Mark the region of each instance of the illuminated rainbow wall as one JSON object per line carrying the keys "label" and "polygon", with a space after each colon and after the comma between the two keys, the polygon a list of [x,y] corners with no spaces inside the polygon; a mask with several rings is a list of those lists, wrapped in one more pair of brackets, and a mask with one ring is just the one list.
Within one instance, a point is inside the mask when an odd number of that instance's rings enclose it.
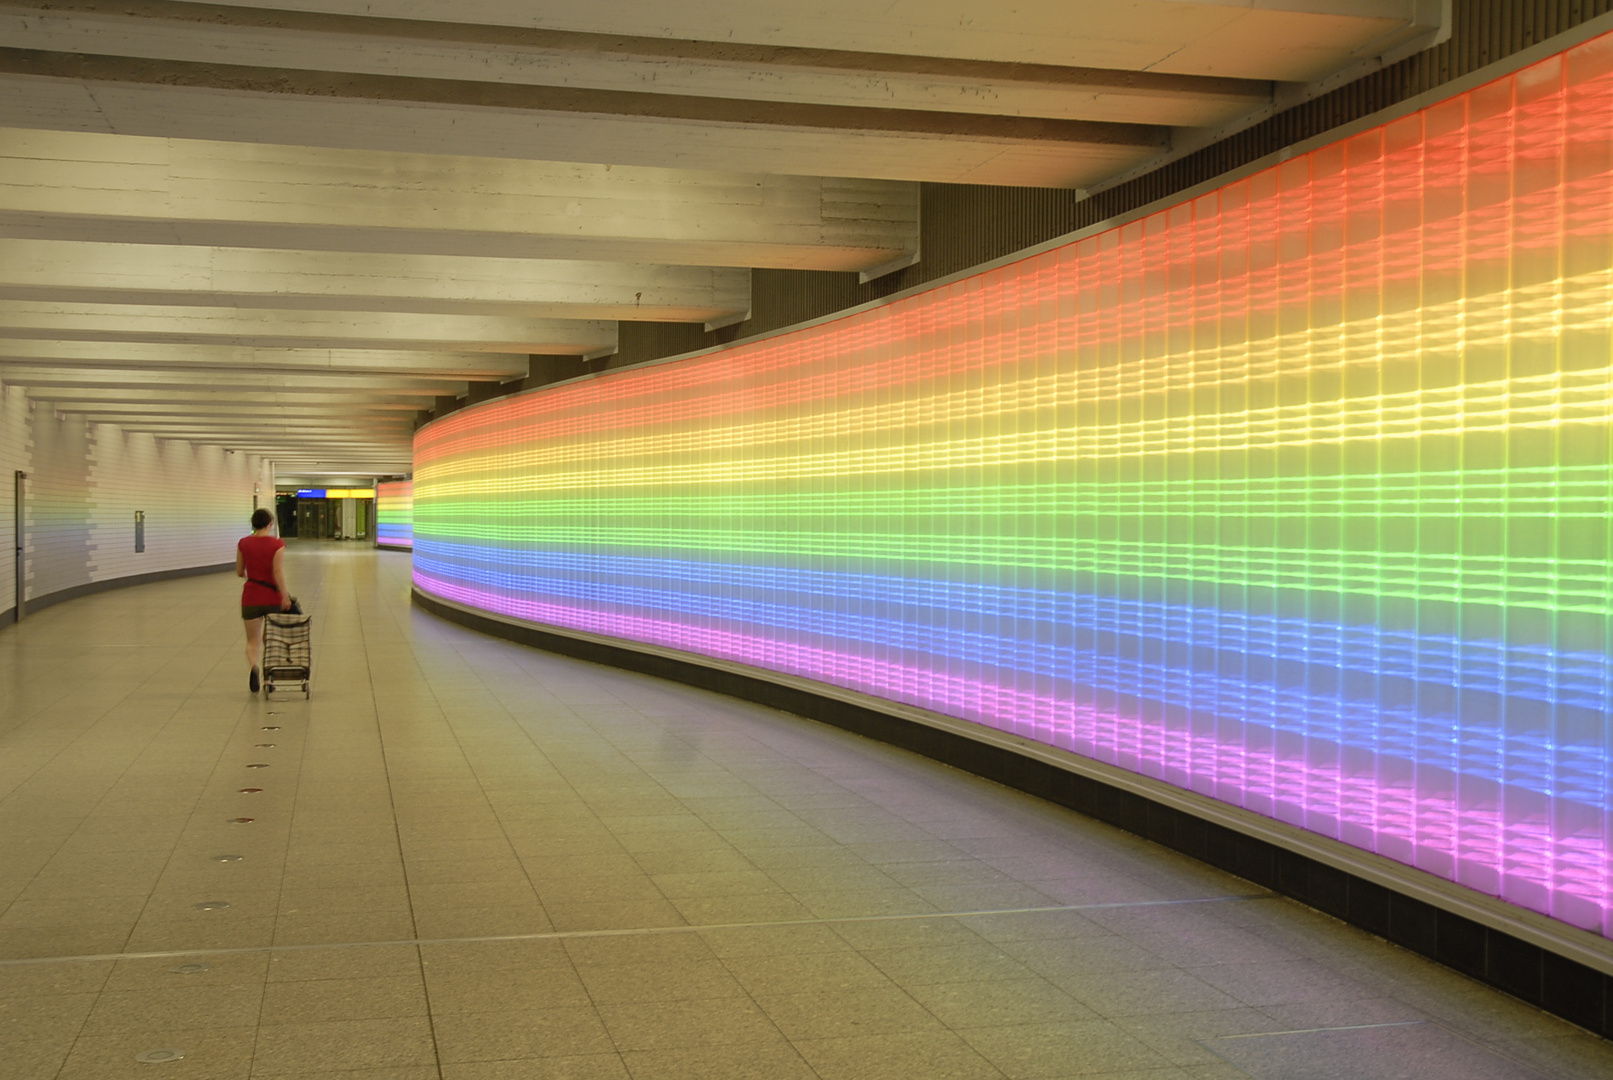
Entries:
{"label": "illuminated rainbow wall", "polygon": [[481,404],[425,426],[416,436],[416,586],[427,594],[502,615],[742,662],[974,721],[1108,762],[1358,846],[1605,935],[1613,931],[1610,793],[1610,328],[1613,324],[1613,42],[1605,38],[1133,222],[919,294],[762,341]]}
{"label": "illuminated rainbow wall", "polygon": [[409,481],[378,482],[375,489],[376,509],[376,546],[409,549],[413,547],[413,483]]}

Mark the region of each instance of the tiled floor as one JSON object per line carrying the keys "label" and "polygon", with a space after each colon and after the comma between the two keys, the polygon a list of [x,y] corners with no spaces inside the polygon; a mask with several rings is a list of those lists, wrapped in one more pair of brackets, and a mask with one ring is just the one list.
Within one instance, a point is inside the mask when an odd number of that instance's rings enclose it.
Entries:
{"label": "tiled floor", "polygon": [[[231,576],[216,576],[116,591],[47,609],[0,635],[0,1078],[80,1080],[293,1077],[363,1080],[1050,1078],[1603,1078],[1613,1076],[1613,1047],[1500,994],[1243,882],[1100,824],[899,751],[770,710],[480,637],[409,608],[406,556],[337,545],[292,546],[289,576],[316,620],[314,699],[268,703],[247,696]],[[154,1065],[135,1056],[167,1048],[185,1057]]]}

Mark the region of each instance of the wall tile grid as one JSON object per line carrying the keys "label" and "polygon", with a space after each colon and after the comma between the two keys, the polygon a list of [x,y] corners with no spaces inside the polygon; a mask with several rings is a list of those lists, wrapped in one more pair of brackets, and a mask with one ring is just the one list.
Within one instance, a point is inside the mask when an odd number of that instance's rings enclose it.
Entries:
{"label": "wall tile grid", "polygon": [[[255,484],[265,493],[263,506],[272,504],[273,478],[272,465],[254,456],[126,431],[114,425],[86,423],[83,418],[30,407],[22,390],[0,386],[0,461],[6,488],[0,501],[0,529],[6,540],[6,564],[0,568],[0,612],[15,606],[11,549],[13,534],[13,475],[19,469],[28,473],[26,527],[27,598],[32,601],[108,581],[232,562],[235,541],[248,531]],[[135,552],[135,511],[145,511],[145,551]]]}
{"label": "wall tile grid", "polygon": [[1613,931],[1610,792],[1613,728],[1609,601],[1613,287],[1613,35],[1139,220],[1021,261],[842,319],[683,361],[628,370],[470,407],[416,433],[415,582],[424,593],[507,616],[740,662],[971,720],[1145,774],[1374,852],[1605,936]]}

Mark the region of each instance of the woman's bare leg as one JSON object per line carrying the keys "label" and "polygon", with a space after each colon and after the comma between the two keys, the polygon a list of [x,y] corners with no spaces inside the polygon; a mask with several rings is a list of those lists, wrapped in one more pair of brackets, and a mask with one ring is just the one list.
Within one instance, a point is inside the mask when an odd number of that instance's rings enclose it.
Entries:
{"label": "woman's bare leg", "polygon": [[243,621],[246,635],[246,651],[249,667],[256,668],[260,666],[263,626],[263,617]]}

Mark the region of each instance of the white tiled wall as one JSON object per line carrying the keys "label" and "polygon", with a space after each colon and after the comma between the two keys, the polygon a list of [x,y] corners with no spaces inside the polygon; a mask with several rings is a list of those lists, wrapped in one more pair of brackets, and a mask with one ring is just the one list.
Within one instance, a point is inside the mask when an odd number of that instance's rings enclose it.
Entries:
{"label": "white tiled wall", "polygon": [[[236,540],[248,531],[256,484],[261,505],[273,508],[273,465],[256,457],[178,440],[164,440],[30,406],[22,391],[0,384],[0,534],[4,539],[0,569],[0,612],[15,606],[13,562],[13,479],[16,469],[29,473],[26,528],[27,598],[35,599],[77,586],[135,575],[231,562]],[[145,551],[135,553],[135,511],[145,511]]]}
{"label": "white tiled wall", "polygon": [[22,390],[0,384],[0,612],[9,611],[15,603],[13,548],[15,539],[13,480],[16,470],[26,470],[28,462],[28,402]]}

